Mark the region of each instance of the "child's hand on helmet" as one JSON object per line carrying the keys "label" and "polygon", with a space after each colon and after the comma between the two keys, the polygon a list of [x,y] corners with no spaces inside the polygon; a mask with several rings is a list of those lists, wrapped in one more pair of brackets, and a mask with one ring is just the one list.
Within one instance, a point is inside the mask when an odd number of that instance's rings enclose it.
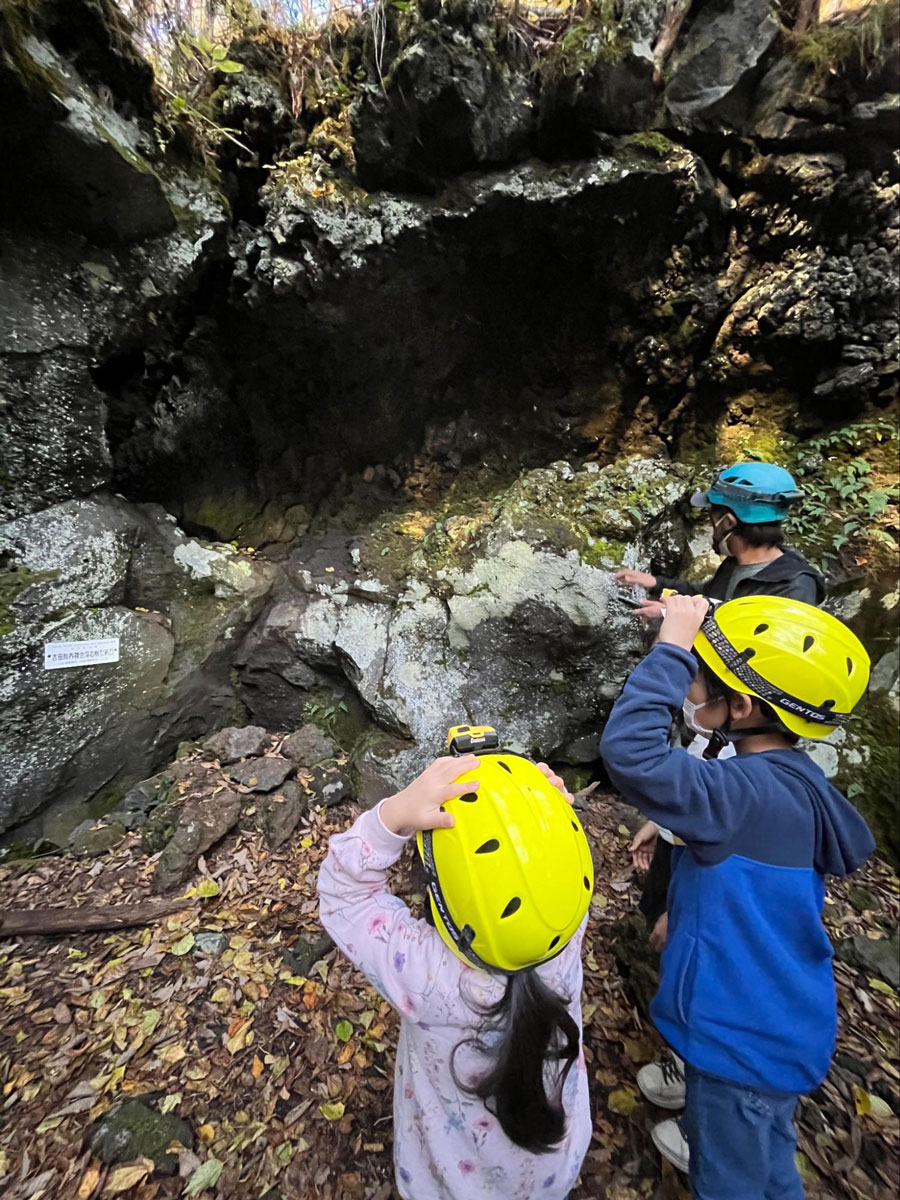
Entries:
{"label": "child's hand on helmet", "polygon": [[409,836],[419,831],[454,827],[453,814],[443,811],[441,806],[447,801],[478,790],[478,781],[457,782],[460,776],[477,769],[479,762],[477,756],[471,754],[458,757],[440,757],[433,762],[406,788],[385,800],[380,809],[381,821],[389,831],[400,836]]}
{"label": "child's hand on helmet", "polygon": [[658,635],[657,641],[676,645],[690,651],[710,606],[708,601],[703,596],[689,596],[673,595],[666,598],[666,610],[664,619]]}
{"label": "child's hand on helmet", "polygon": [[544,762],[538,762],[537,767],[550,783],[559,790],[570,805],[574,804],[574,798],[567,788],[563,779],[557,774]]}

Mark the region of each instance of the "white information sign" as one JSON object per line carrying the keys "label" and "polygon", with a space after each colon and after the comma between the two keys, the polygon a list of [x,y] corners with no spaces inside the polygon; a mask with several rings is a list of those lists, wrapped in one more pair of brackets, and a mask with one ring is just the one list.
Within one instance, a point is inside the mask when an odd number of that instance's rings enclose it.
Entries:
{"label": "white information sign", "polygon": [[119,661],[120,651],[120,638],[109,638],[70,642],[47,642],[44,647],[44,669],[54,669],[85,666]]}

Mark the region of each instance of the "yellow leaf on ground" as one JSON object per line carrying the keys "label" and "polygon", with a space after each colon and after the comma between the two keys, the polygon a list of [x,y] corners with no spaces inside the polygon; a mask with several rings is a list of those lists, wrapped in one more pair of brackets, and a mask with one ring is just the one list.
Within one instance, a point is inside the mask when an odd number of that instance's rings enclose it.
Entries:
{"label": "yellow leaf on ground", "polygon": [[257,1055],[254,1055],[251,1071],[254,1078],[259,1078],[264,1069],[264,1065]]}
{"label": "yellow leaf on ground", "polygon": [[637,1097],[631,1089],[627,1088],[622,1088],[611,1092],[608,1097],[607,1103],[610,1110],[620,1115],[627,1116],[634,1110],[638,1102]]}
{"label": "yellow leaf on ground", "polygon": [[200,1139],[203,1143],[207,1145],[211,1144],[215,1137],[215,1131],[213,1126],[209,1124],[205,1124],[200,1126],[197,1132]]}
{"label": "yellow leaf on ground", "polygon": [[881,979],[871,978],[868,981],[871,988],[876,991],[892,998],[898,997],[895,989]]}
{"label": "yellow leaf on ground", "polygon": [[634,1063],[641,1065],[653,1061],[658,1053],[658,1048],[648,1037],[639,1036],[622,1038],[625,1051]]}
{"label": "yellow leaf on ground", "polygon": [[221,985],[220,987],[216,988],[211,997],[211,1001],[214,1003],[226,1003],[231,1001],[233,997],[230,989]]}
{"label": "yellow leaf on ground", "polygon": [[853,1084],[851,1089],[857,1114],[861,1116],[868,1115],[878,1120],[889,1118],[894,1115],[890,1106],[879,1096],[868,1092],[858,1085]]}
{"label": "yellow leaf on ground", "polygon": [[226,1040],[226,1048],[232,1056],[237,1053],[248,1044],[248,1038],[251,1032],[251,1022],[246,1022],[230,1037]]}
{"label": "yellow leaf on ground", "polygon": [[152,1160],[147,1158],[140,1158],[131,1163],[123,1164],[114,1168],[110,1174],[104,1189],[104,1195],[117,1195],[127,1191],[143,1181],[154,1170],[154,1164]]}
{"label": "yellow leaf on ground", "polygon": [[319,1106],[320,1111],[325,1118],[330,1121],[338,1121],[344,1116],[345,1110],[345,1106],[343,1102],[339,1101],[331,1103],[324,1103]]}
{"label": "yellow leaf on ground", "polygon": [[99,1163],[92,1163],[88,1167],[83,1176],[79,1185],[77,1193],[77,1200],[90,1200],[96,1190],[99,1183],[101,1167]]}
{"label": "yellow leaf on ground", "polygon": [[819,1177],[804,1154],[798,1150],[795,1152],[794,1159],[796,1168],[802,1179],[808,1182],[813,1183],[817,1182]]}

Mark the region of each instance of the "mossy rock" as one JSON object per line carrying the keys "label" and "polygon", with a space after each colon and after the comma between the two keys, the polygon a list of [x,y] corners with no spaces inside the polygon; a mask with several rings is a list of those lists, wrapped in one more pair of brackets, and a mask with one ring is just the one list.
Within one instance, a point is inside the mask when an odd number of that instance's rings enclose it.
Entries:
{"label": "mossy rock", "polygon": [[91,1151],[107,1164],[128,1162],[144,1156],[153,1161],[157,1174],[174,1175],[178,1166],[178,1158],[173,1154],[167,1153],[168,1147],[176,1141],[188,1149],[193,1148],[194,1138],[190,1125],[172,1114],[163,1114],[137,1100],[129,1100],[103,1117],[91,1138]]}
{"label": "mossy rock", "polygon": [[623,145],[628,148],[632,148],[660,159],[665,158],[670,152],[676,148],[673,142],[663,134],[657,131],[645,130],[634,134],[624,139]]}
{"label": "mossy rock", "polygon": [[120,844],[126,835],[125,826],[115,821],[106,825],[98,825],[75,833],[70,842],[71,853],[77,857],[93,858],[104,855]]}
{"label": "mossy rock", "polygon": [[35,572],[22,567],[0,569],[0,638],[11,633],[16,626],[15,601],[27,589],[34,584],[57,578],[59,574],[58,570]]}
{"label": "mossy rock", "polygon": [[589,537],[587,547],[580,550],[580,557],[583,564],[601,569],[616,570],[623,565],[628,543],[602,537],[598,538]]}
{"label": "mossy rock", "polygon": [[142,846],[145,853],[152,855],[160,853],[171,840],[176,830],[179,811],[179,806],[172,801],[167,801],[158,805],[142,829]]}

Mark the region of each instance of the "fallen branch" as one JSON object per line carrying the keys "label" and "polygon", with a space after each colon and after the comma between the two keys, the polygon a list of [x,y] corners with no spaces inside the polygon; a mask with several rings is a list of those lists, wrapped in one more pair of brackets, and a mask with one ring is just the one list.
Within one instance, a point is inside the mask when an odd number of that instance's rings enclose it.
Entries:
{"label": "fallen branch", "polygon": [[132,904],[97,907],[52,907],[25,909],[8,909],[0,914],[0,935],[17,934],[38,935],[122,928],[149,924],[192,906],[196,901],[179,899],[166,901],[150,901]]}

